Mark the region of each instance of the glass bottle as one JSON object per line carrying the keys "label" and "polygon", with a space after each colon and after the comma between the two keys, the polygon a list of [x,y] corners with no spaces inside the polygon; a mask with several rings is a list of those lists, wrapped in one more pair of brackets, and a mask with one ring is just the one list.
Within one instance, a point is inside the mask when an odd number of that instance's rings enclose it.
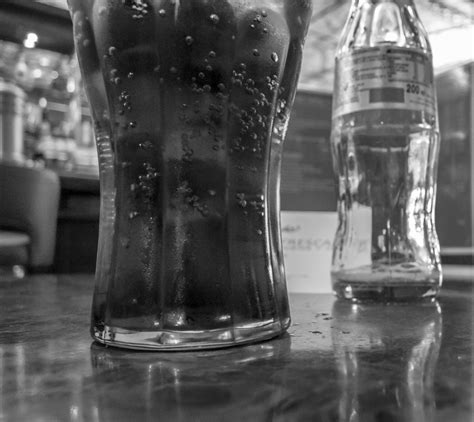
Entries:
{"label": "glass bottle", "polygon": [[436,298],[442,282],[439,247],[434,221],[439,135],[431,49],[426,32],[418,16],[413,0],[354,0],[338,46],[336,60],[331,144],[338,199],[338,227],[334,244],[331,274],[333,289],[337,296],[355,301],[362,300],[401,301]]}

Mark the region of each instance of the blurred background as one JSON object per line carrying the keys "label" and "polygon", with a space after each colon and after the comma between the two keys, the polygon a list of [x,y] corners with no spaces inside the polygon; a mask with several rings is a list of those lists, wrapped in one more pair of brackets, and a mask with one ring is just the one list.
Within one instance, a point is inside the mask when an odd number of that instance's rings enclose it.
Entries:
{"label": "blurred background", "polygon": [[[55,220],[51,223],[56,237],[48,242],[53,249],[51,257],[35,266],[62,273],[93,272],[95,268],[99,212],[99,189],[97,157],[88,104],[83,92],[77,62],[74,55],[71,22],[65,1],[1,0],[0,5],[0,162],[20,162],[31,168],[47,169],[58,177],[58,212],[43,211]],[[416,0],[416,6],[429,35],[433,50],[440,120],[441,142],[436,219],[444,262],[472,264],[473,248],[473,209],[474,151],[473,147],[474,99],[473,83],[474,71],[474,3],[470,0]],[[324,218],[334,215],[336,207],[329,144],[334,55],[337,42],[349,10],[350,1],[328,0],[323,2],[315,0],[313,17],[307,42],[299,88],[285,145],[281,187],[284,230],[302,213],[315,216],[310,225],[324,225]],[[322,259],[328,259],[330,234],[316,231],[312,239],[284,238],[287,249],[296,254],[299,247],[310,253],[322,253]],[[5,187],[0,193],[0,207],[12,199]],[[14,176],[0,174],[4,184]],[[37,201],[29,207],[38,208]],[[32,266],[23,256],[26,266]],[[0,232],[3,227],[0,213]]]}

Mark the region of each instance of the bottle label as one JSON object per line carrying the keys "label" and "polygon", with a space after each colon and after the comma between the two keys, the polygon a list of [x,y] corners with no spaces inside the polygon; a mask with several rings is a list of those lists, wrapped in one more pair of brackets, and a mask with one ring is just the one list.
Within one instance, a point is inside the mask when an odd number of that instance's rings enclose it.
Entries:
{"label": "bottle label", "polygon": [[391,46],[382,46],[356,50],[336,59],[335,84],[333,115],[335,117],[354,112],[384,108],[424,111],[432,115],[436,113],[436,103],[433,83],[434,79],[433,68],[430,57],[421,51]]}

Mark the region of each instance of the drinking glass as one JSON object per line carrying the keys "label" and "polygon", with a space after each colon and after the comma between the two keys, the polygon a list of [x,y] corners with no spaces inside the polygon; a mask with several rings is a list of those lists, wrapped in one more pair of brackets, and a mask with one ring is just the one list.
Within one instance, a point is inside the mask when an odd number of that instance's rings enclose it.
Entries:
{"label": "drinking glass", "polygon": [[282,147],[301,63],[303,44],[311,14],[311,0],[69,0],[76,49],[87,95],[92,109],[100,168],[101,204],[100,230],[92,315],[92,336],[101,343],[128,348],[167,350],[221,347],[269,338],[284,332],[290,324],[290,317],[282,254],[279,211],[279,184]]}

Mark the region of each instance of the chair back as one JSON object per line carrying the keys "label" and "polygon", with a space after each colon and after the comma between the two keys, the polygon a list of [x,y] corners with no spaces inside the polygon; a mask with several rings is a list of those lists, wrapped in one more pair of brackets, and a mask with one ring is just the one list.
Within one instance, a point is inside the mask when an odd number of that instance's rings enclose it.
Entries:
{"label": "chair back", "polygon": [[0,229],[21,232],[27,234],[31,240],[28,265],[31,269],[45,269],[53,264],[54,258],[58,212],[60,192],[60,184],[58,175],[53,171],[46,169],[29,167],[14,163],[0,162]]}

